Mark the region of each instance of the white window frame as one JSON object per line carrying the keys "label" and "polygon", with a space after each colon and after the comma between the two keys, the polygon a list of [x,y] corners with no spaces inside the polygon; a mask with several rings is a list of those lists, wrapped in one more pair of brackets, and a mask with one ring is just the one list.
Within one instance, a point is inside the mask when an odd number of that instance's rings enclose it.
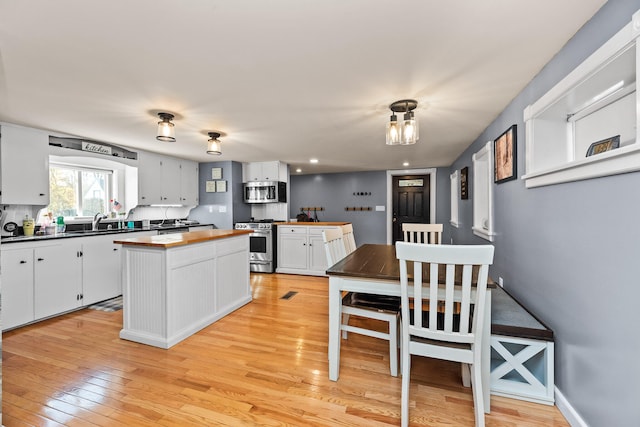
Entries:
{"label": "white window frame", "polygon": [[450,191],[451,203],[450,224],[454,227],[458,228],[460,224],[459,223],[459,210],[460,188],[460,171],[456,170],[450,176],[450,184],[451,188]]}
{"label": "white window frame", "polygon": [[489,141],[477,152],[472,155],[473,171],[473,184],[474,188],[473,205],[473,221],[472,230],[474,234],[487,240],[493,242],[495,235],[494,229],[493,200],[493,141]]}

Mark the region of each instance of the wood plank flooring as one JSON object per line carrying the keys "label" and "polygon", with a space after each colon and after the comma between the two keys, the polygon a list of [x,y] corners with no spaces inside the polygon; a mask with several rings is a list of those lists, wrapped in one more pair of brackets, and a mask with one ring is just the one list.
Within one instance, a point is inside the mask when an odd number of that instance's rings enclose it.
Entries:
{"label": "wood plank flooring", "polygon": [[[85,309],[3,334],[3,396],[2,419],[4,426],[378,426],[396,426],[400,424],[400,379],[389,376],[388,346],[383,341],[353,334],[342,345],[340,379],[336,382],[329,381],[327,372],[328,280],[324,278],[273,274],[256,274],[251,277],[254,301],[168,350],[164,350],[119,339],[118,334],[122,324],[122,311],[112,313]],[[459,365],[453,363],[417,358],[413,362],[411,392],[411,426],[473,426],[472,390],[461,386]],[[492,413],[486,416],[486,426],[568,426],[558,408],[492,396]],[[289,300],[279,298],[290,291],[299,292]]]}

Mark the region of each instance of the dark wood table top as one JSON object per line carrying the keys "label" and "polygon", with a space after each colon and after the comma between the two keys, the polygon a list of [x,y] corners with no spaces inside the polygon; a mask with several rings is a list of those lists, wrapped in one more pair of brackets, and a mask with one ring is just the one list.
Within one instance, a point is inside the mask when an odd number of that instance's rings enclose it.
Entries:
{"label": "dark wood table top", "polygon": [[[395,245],[375,244],[366,244],[359,247],[353,252],[343,259],[325,271],[330,276],[337,276],[356,277],[383,280],[389,280],[400,281],[400,275],[399,262],[396,256]],[[427,281],[429,277],[429,264],[424,263],[423,266],[423,280]],[[461,274],[462,268],[458,266],[456,269],[456,283],[461,283]],[[474,283],[476,282],[477,272],[478,268],[474,266],[473,279]],[[412,279],[413,266],[409,266],[409,279]],[[489,277],[488,282],[488,287],[495,287],[494,283]],[[446,265],[440,265],[440,273],[443,274]]]}

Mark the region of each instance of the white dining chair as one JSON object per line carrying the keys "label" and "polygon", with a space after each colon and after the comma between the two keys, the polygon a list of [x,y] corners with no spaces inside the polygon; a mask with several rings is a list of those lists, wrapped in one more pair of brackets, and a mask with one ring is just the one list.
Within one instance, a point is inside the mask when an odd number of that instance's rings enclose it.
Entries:
{"label": "white dining chair", "polygon": [[[347,292],[342,299],[341,310],[343,315],[340,328],[342,332],[342,338],[347,339],[347,332],[355,333],[389,341],[390,372],[392,376],[398,376],[398,334],[400,310],[400,298],[387,296],[352,292]],[[328,265],[332,266],[345,257],[346,252],[342,237],[343,235],[342,229],[326,229],[322,233]],[[357,326],[349,325],[350,316],[355,316],[383,321],[388,324],[388,333]]]}
{"label": "white dining chair", "polygon": [[405,243],[406,242],[440,244],[442,243],[443,224],[433,224],[411,223],[402,223],[402,229]]}
{"label": "white dining chair", "polygon": [[[486,292],[489,266],[493,261],[494,247],[490,245],[437,245],[396,242],[396,255],[399,260],[402,309],[402,349],[401,426],[409,426],[409,400],[411,355],[416,355],[459,362],[471,369],[471,374],[476,426],[484,427],[484,407],[481,362],[482,336],[484,324]],[[462,268],[461,284],[454,283],[456,265]],[[479,266],[476,285],[472,286],[472,266]],[[428,278],[423,278],[423,263],[429,263]],[[409,278],[412,274],[413,294],[409,293]],[[439,264],[445,265],[444,274],[440,274]],[[413,272],[408,271],[412,261]],[[412,310],[409,304],[413,299]]]}
{"label": "white dining chair", "polygon": [[343,235],[343,239],[345,250],[347,255],[354,251],[357,247],[356,244],[352,224],[349,223],[342,226],[341,227]]}

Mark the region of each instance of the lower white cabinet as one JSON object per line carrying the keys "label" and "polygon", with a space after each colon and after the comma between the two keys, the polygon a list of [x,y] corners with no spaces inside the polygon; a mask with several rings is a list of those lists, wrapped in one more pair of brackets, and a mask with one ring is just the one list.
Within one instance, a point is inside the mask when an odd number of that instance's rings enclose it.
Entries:
{"label": "lower white cabinet", "polygon": [[[12,328],[115,297],[122,294],[121,277],[121,246],[113,243],[119,234],[103,235],[56,239],[6,244],[1,245],[0,267],[2,271],[2,331]],[[130,233],[133,238],[148,235],[157,235],[156,231]]]}
{"label": "lower white cabinet", "polygon": [[328,268],[326,258],[322,236],[322,231],[328,229],[334,229],[338,227],[314,226],[278,226],[278,265],[276,271],[280,273],[311,275],[324,276],[327,268]]}
{"label": "lower white cabinet", "polygon": [[3,246],[0,262],[2,273],[2,330],[7,329],[30,322],[34,320],[34,291],[33,280],[34,276],[33,255],[33,248],[26,249],[18,248],[10,250],[5,250]]}
{"label": "lower white cabinet", "polygon": [[82,250],[83,254],[82,261],[83,305],[90,305],[122,294],[120,271],[121,246],[113,243],[114,235],[99,235],[86,237],[82,239]]}
{"label": "lower white cabinet", "polygon": [[76,308],[81,305],[81,255],[77,242],[59,240],[45,243],[27,243],[2,245],[1,264],[3,280],[2,293],[2,329],[4,330]]}
{"label": "lower white cabinet", "polygon": [[82,306],[82,271],[81,248],[80,242],[73,239],[61,239],[56,244],[34,248],[34,305],[35,319],[41,319]]}

